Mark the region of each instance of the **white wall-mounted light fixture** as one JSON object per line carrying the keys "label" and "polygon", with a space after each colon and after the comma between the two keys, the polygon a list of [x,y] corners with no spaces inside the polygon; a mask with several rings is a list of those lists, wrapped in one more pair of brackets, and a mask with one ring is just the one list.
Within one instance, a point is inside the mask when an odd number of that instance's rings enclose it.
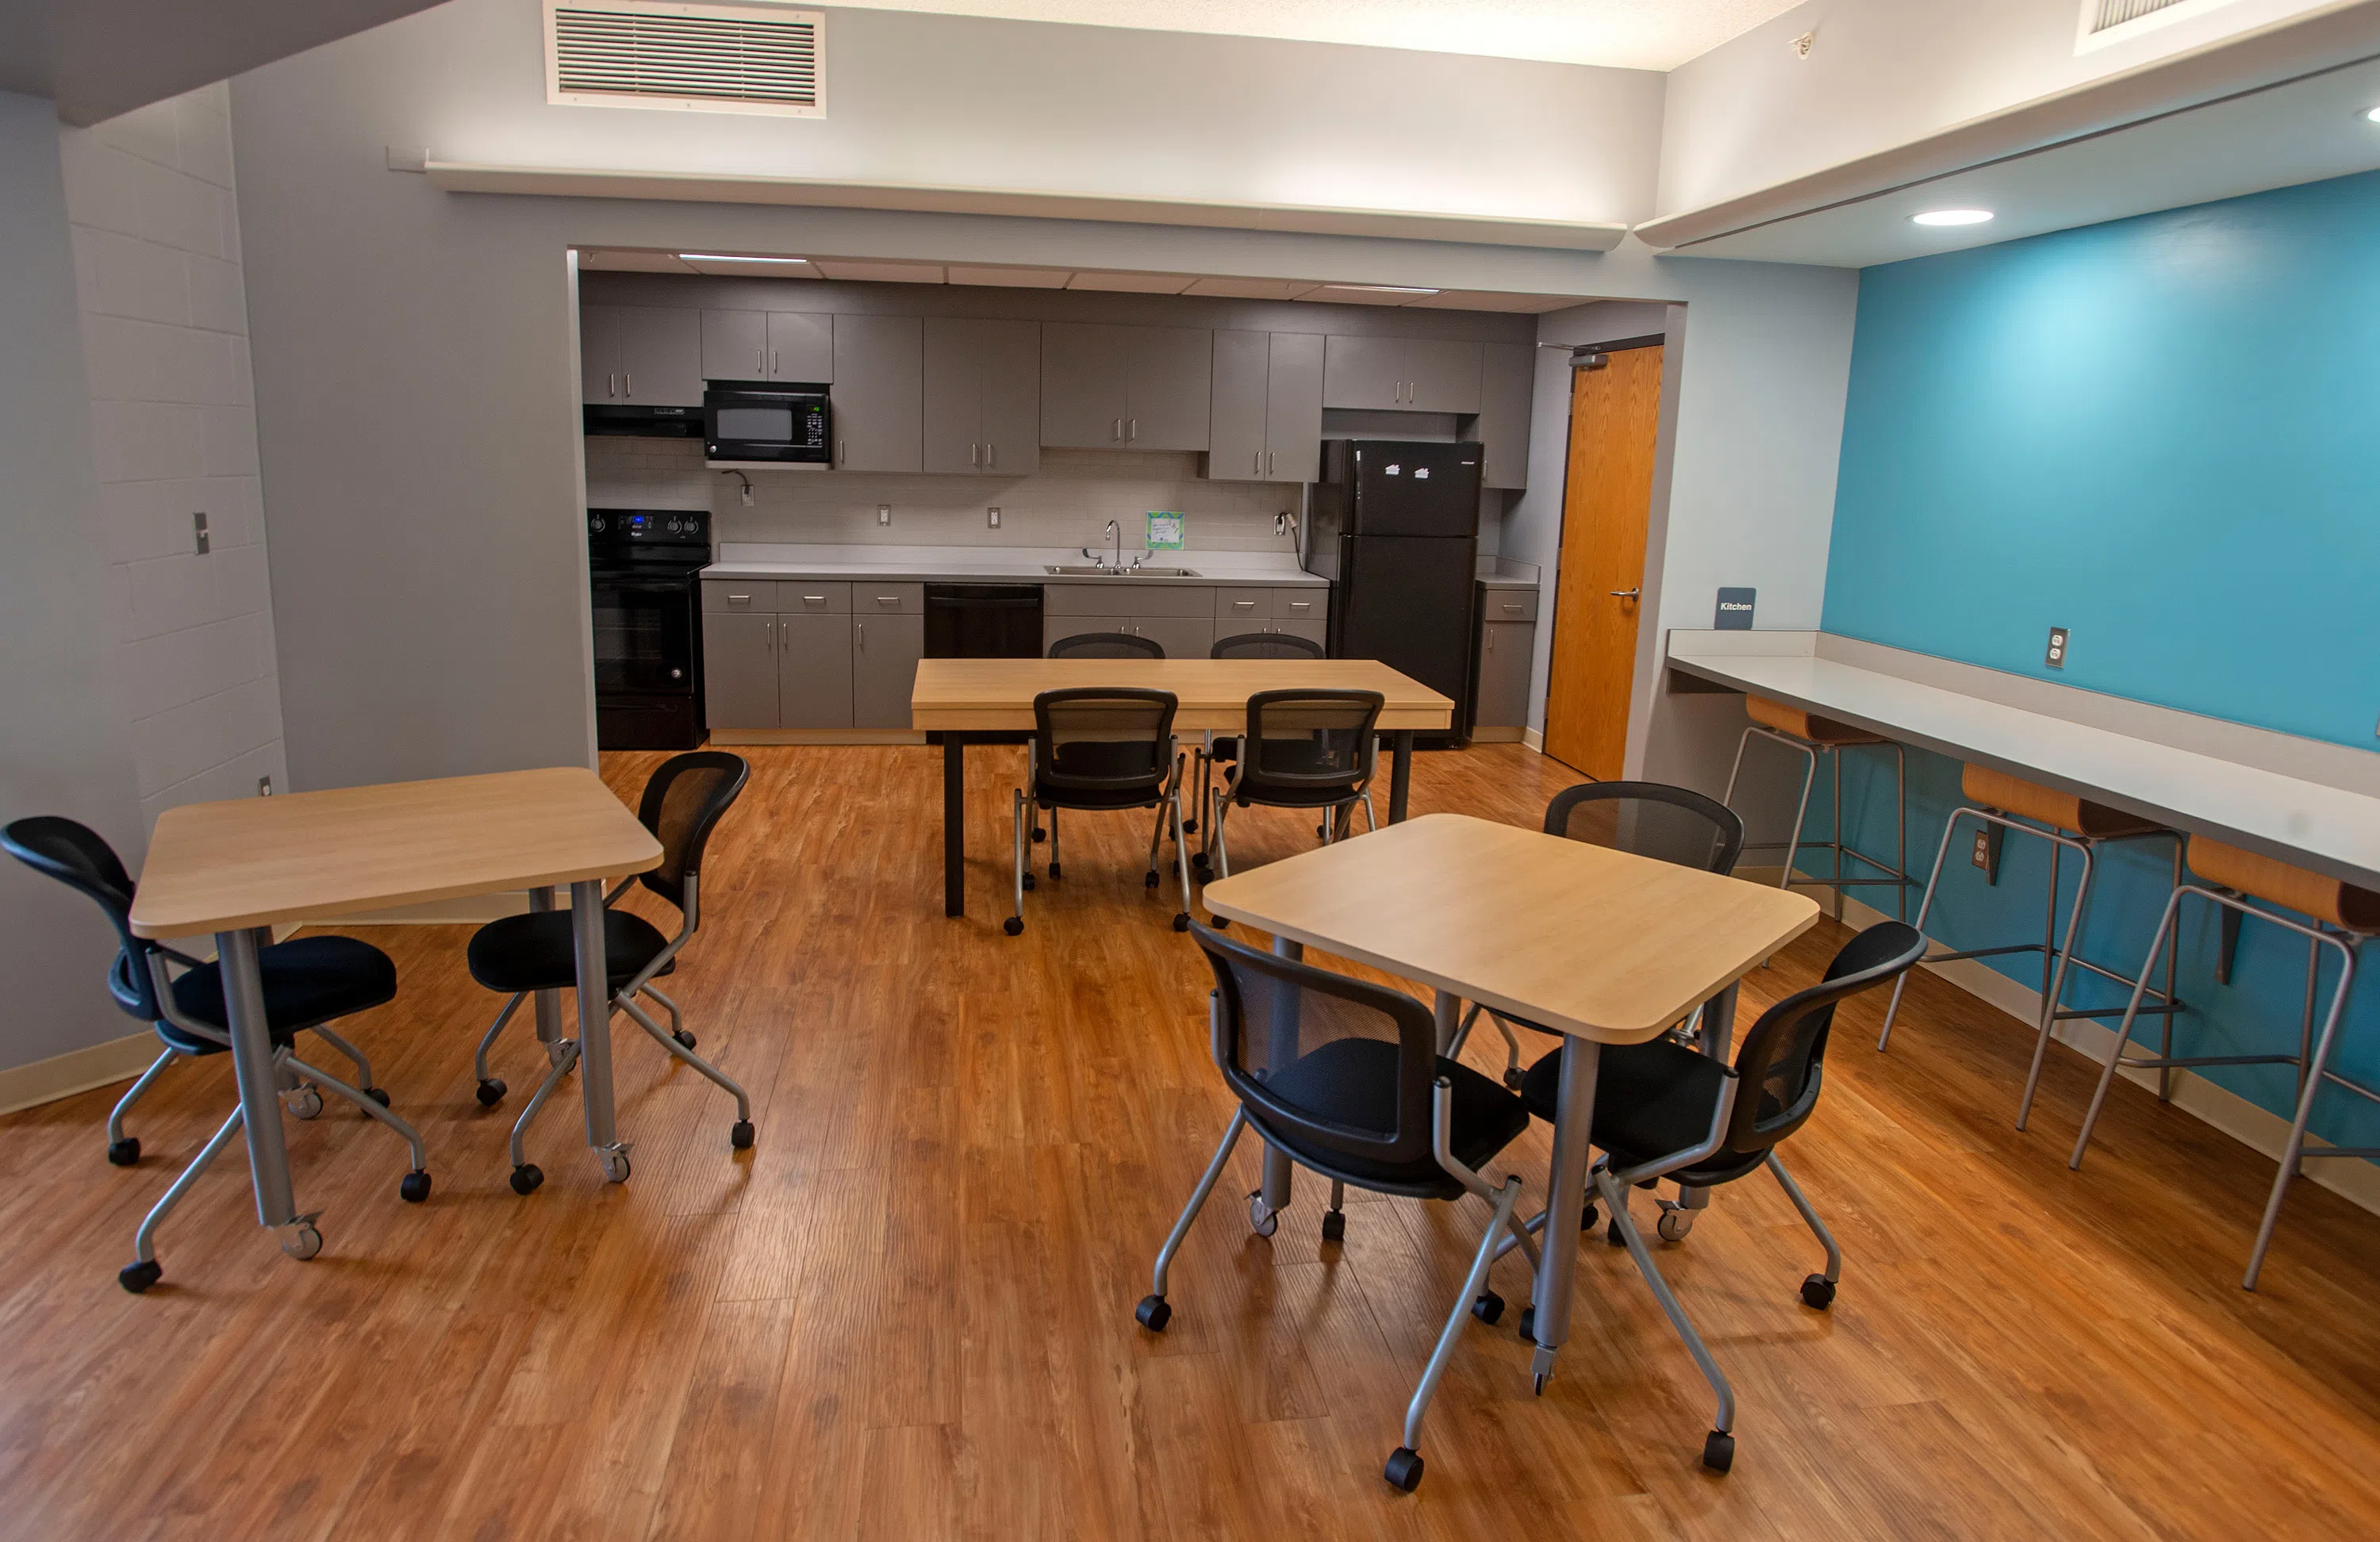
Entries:
{"label": "white wall-mounted light fixture", "polygon": [[1976,225],[1988,222],[1995,217],[1991,210],[1971,209],[1946,209],[1923,212],[1911,216],[1912,223],[1925,226],[1956,226]]}
{"label": "white wall-mounted light fixture", "polygon": [[1439,288],[1427,287],[1359,284],[1330,284],[1322,286],[1336,291],[1434,296],[1442,292]]}
{"label": "white wall-mounted light fixture", "polygon": [[678,253],[678,259],[683,261],[729,262],[808,265],[810,260],[801,257],[686,253]]}
{"label": "white wall-mounted light fixture", "polygon": [[2367,120],[2380,125],[2380,106],[2374,106],[2364,114]]}

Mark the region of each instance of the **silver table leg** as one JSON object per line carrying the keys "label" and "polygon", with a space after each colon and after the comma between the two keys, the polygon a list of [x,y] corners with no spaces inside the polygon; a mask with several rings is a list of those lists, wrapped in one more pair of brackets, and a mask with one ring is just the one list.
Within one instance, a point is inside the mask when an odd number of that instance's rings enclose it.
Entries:
{"label": "silver table leg", "polygon": [[588,1143],[595,1151],[607,1182],[624,1182],[630,1172],[626,1147],[617,1140],[608,1026],[610,1010],[603,917],[604,885],[600,880],[571,884],[577,1005],[579,1021],[579,1067]]}
{"label": "silver table leg", "polygon": [[260,1225],[283,1232],[285,1245],[302,1230],[310,1231],[310,1218],[297,1214],[278,1095],[278,1081],[261,990],[255,932],[244,929],[218,932],[215,939],[227,1014],[227,1023]]}
{"label": "silver table leg", "polygon": [[1455,995],[1441,990],[1435,992],[1434,1008],[1435,1039],[1438,1054],[1446,1055],[1459,1030],[1461,1002]]}
{"label": "silver table leg", "polygon": [[1534,1291],[1532,1334],[1537,1343],[1532,1366],[1535,1390],[1541,1394],[1550,1378],[1559,1350],[1568,1338],[1579,1231],[1585,1200],[1592,1121],[1600,1046],[1593,1040],[1565,1036],[1561,1054],[1553,1148],[1551,1186],[1543,1246]]}
{"label": "silver table leg", "polygon": [[[533,1002],[535,1036],[541,1046],[550,1047],[561,1037],[561,1012],[559,991],[541,990],[534,993]],[[555,890],[550,886],[530,890],[529,900],[532,912],[550,912],[557,907]]]}
{"label": "silver table leg", "polygon": [[[1262,1210],[1251,1219],[1281,1214],[1292,1201],[1293,1164],[1286,1155],[1268,1144],[1264,1151],[1262,1186],[1257,1199]],[[1297,1053],[1298,1023],[1294,1011],[1276,1010],[1272,1015],[1272,1041],[1269,1048],[1269,1063],[1277,1066],[1289,1062]],[[1271,950],[1278,956],[1293,960],[1303,960],[1304,944],[1276,936]],[[1288,993],[1293,1002],[1294,993]]]}

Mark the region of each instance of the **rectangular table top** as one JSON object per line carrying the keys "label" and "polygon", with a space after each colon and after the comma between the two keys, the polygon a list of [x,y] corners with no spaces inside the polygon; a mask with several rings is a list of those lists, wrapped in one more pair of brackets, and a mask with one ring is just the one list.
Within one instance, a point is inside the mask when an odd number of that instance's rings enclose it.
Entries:
{"label": "rectangular table top", "polygon": [[1672,635],[1668,663],[1710,681],[1789,704],[1906,743],[2003,771],[2367,888],[2380,888],[2380,797],[2042,712],[1804,652],[1738,654]]}
{"label": "rectangular table top", "polygon": [[188,805],[165,811],[152,838],[131,912],[132,930],[143,937],[178,936],[321,918],[443,899],[623,876],[658,867],[662,853],[657,841],[594,773],[581,767],[542,769]]}
{"label": "rectangular table top", "polygon": [[1818,905],[1807,896],[1525,829],[1452,814],[1434,813],[1208,883],[1202,897],[1215,913],[1575,1036],[1610,1043],[1637,1043],[1656,1037],[1817,920]]}
{"label": "rectangular table top", "polygon": [[1011,731],[1034,728],[1033,699],[1039,691],[1083,686],[1117,686],[1170,690],[1180,699],[1174,722],[1178,732],[1244,729],[1246,699],[1259,691],[1305,687],[1378,690],[1386,700],[1378,724],[1383,731],[1445,729],[1452,723],[1452,700],[1376,660],[1189,660],[1062,658],[1058,659],[926,659],[917,667],[912,699],[913,729]]}

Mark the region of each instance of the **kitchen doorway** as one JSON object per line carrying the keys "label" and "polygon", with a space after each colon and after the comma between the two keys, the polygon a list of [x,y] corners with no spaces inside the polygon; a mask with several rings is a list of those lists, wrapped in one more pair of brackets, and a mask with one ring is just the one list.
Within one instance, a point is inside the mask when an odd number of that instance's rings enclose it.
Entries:
{"label": "kitchen doorway", "polygon": [[1620,779],[1623,771],[1653,489],[1665,347],[1657,345],[1603,351],[1600,363],[1574,368],[1544,744],[1546,754],[1597,780]]}

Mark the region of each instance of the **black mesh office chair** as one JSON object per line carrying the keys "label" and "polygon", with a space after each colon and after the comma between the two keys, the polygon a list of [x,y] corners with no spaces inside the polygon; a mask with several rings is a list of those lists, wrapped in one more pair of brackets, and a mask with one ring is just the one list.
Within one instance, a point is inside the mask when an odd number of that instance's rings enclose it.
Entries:
{"label": "black mesh office chair", "polygon": [[1318,831],[1326,844],[1352,822],[1352,810],[1359,802],[1366,809],[1368,829],[1378,827],[1367,788],[1377,765],[1377,725],[1385,699],[1379,692],[1309,688],[1260,691],[1247,700],[1245,735],[1232,746],[1232,771],[1226,784],[1212,791],[1206,807],[1205,856],[1219,876],[1229,877],[1227,822],[1230,808],[1255,806],[1317,809],[1325,815]]}
{"label": "black mesh office chair", "polygon": [[[1742,819],[1723,804],[1690,789],[1658,783],[1612,781],[1587,783],[1563,790],[1549,802],[1542,826],[1547,833],[1719,874],[1731,872],[1743,846],[1745,832]],[[1522,1075],[1520,1045],[1512,1028],[1516,1025],[1550,1034],[1552,1030],[1488,1012],[1507,1045],[1506,1086],[1518,1087]],[[1484,1009],[1474,1003],[1456,1036],[1451,1053],[1459,1054]]]}
{"label": "black mesh office chair", "polygon": [[[748,780],[749,766],[739,755],[713,750],[674,755],[655,770],[641,795],[638,818],[663,847],[659,867],[623,881],[605,897],[603,917],[607,973],[613,1010],[625,1013],[666,1050],[734,1096],[739,1111],[730,1136],[734,1148],[748,1148],[755,1140],[748,1097],[740,1086],[698,1054],[676,1003],[651,983],[656,977],[674,972],[674,959],[698,929],[699,868],[709,838]],[[506,1085],[489,1074],[488,1054],[503,1028],[531,991],[575,988],[576,958],[571,912],[565,907],[512,917],[483,926],[468,944],[468,965],[478,983],[511,997],[478,1046],[475,1060],[480,1103],[492,1107],[506,1094]],[[547,1046],[549,1071],[511,1130],[512,1188],[528,1195],[542,1184],[542,1170],[526,1160],[525,1133],[557,1085],[579,1060],[578,1041],[563,1038]],[[682,926],[669,938],[643,917],[614,906],[638,883],[679,909]],[[672,1028],[665,1033],[635,999],[648,996],[668,1013]],[[608,1176],[618,1182],[628,1175],[625,1153]]]}
{"label": "black mesh office chair", "polygon": [[1395,1196],[1452,1201],[1473,1194],[1495,1208],[1464,1282],[1406,1410],[1402,1439],[1383,1470],[1389,1483],[1410,1492],[1421,1479],[1420,1427],[1468,1311],[1493,1324],[1504,1304],[1486,1284],[1490,1264],[1508,1246],[1518,1246],[1536,1263],[1536,1245],[1512,1214],[1523,1184],[1516,1174],[1492,1187],[1479,1172],[1526,1128],[1526,1106],[1491,1080],[1436,1053],[1433,1012],[1408,995],[1249,948],[1205,927],[1192,928],[1216,979],[1210,1001],[1211,1053],[1240,1108],[1156,1259],[1152,1293],[1135,1307],[1135,1319],[1151,1331],[1163,1332],[1172,1315],[1166,1293],[1169,1267],[1247,1128],[1291,1160],[1331,1180],[1334,1211],[1346,1186]]}
{"label": "black mesh office chair", "polygon": [[[1841,1250],[1777,1155],[1778,1146],[1809,1121],[1821,1090],[1824,1055],[1836,1006],[1852,995],[1894,980],[1921,960],[1926,944],[1921,933],[1900,922],[1882,922],[1854,936],[1835,956],[1820,983],[1770,1006],[1746,1033],[1731,1065],[1669,1038],[1602,1049],[1597,1078],[1591,1139],[1604,1153],[1592,1171],[1595,1188],[1610,1215],[1610,1240],[1625,1246],[1718,1397],[1718,1413],[1703,1451],[1704,1464],[1723,1473],[1732,1464],[1734,1401],[1730,1387],[1660,1273],[1626,1208],[1630,1187],[1665,1178],[1695,1189],[1727,1184],[1765,1168],[1774,1176],[1827,1253],[1825,1272],[1807,1276],[1799,1289],[1803,1304],[1821,1311],[1831,1305],[1840,1276]],[[1521,1093],[1531,1112],[1550,1122],[1556,1113],[1559,1056],[1549,1056],[1529,1071]],[[1528,1333],[1533,1317],[1524,1313],[1521,1331]]]}
{"label": "black mesh office chair", "polygon": [[[116,932],[120,947],[106,984],[118,1007],[156,1032],[164,1050],[115,1105],[108,1118],[108,1161],[123,1167],[139,1162],[141,1143],[123,1131],[124,1116],[170,1066],[179,1060],[226,1052],[230,1046],[220,968],[134,935],[128,923],[134,882],[106,840],[69,818],[42,816],[17,820],[0,831],[0,849],[96,901]],[[291,1114],[312,1119],[322,1108],[320,1087],[328,1087],[407,1140],[412,1166],[400,1184],[400,1196],[410,1203],[425,1200],[431,1185],[423,1145],[413,1126],[387,1110],[388,1095],[372,1085],[371,1068],[360,1050],[327,1027],[329,1022],[388,1002],[396,993],[395,969],[388,955],[365,941],[341,936],[309,936],[259,947],[257,955],[277,1085]],[[118,1272],[122,1288],[140,1294],[163,1277],[152,1244],[159,1226],[242,1127],[243,1112],[237,1106],[144,1218],[136,1232],[135,1261]],[[310,1030],[354,1063],[358,1085],[351,1085],[296,1057],[295,1035]]]}
{"label": "black mesh office chair", "polygon": [[1154,640],[1121,631],[1105,631],[1073,635],[1057,640],[1049,646],[1046,656],[1051,658],[1161,659],[1166,656],[1161,646]]}
{"label": "black mesh office chair", "polygon": [[1160,884],[1158,860],[1171,813],[1182,905],[1172,920],[1176,931],[1188,929],[1191,884],[1181,824],[1182,766],[1171,726],[1179,702],[1172,692],[1122,687],[1080,687],[1041,692],[1035,698],[1036,731],[1029,748],[1029,788],[1014,791],[1014,912],[1002,924],[1008,936],[1021,935],[1023,895],[1037,883],[1028,861],[1027,830],[1038,830],[1041,810],[1050,811],[1048,877],[1062,878],[1058,810],[1110,810],[1155,807],[1157,812],[1144,882],[1151,890]]}
{"label": "black mesh office chair", "polygon": [[[1261,632],[1239,634],[1219,639],[1210,649],[1211,660],[1318,658],[1325,657],[1323,645],[1292,634]],[[1195,752],[1198,780],[1194,816],[1185,820],[1184,830],[1196,832],[1207,814],[1212,784],[1211,766],[1215,762],[1228,763],[1236,759],[1239,741],[1237,735],[1219,735],[1209,732]],[[1210,851],[1203,847],[1192,856],[1194,868],[1203,877],[1210,862]]]}

